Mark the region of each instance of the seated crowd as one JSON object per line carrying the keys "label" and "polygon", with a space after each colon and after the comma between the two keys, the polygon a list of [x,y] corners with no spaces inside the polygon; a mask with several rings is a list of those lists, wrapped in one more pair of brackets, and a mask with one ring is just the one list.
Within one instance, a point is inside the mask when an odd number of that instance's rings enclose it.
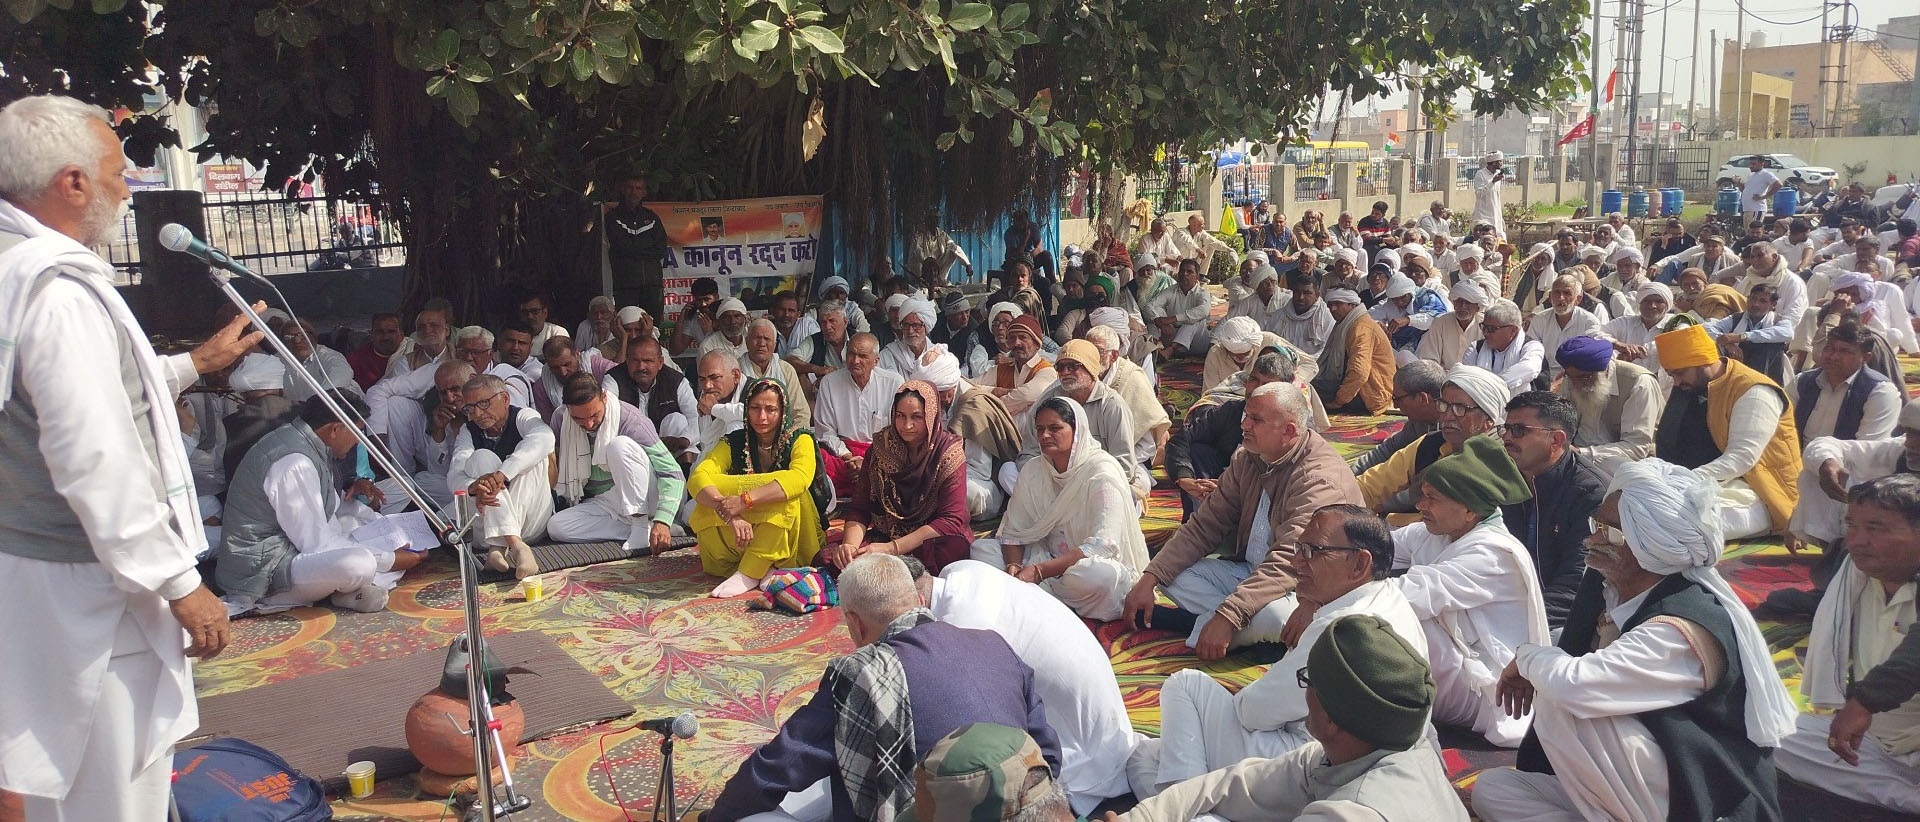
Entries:
{"label": "seated crowd", "polygon": [[[536,543],[617,541],[641,555],[692,542],[719,598],[753,592],[774,569],[819,565],[835,575],[854,652],[829,663],[818,690],[716,797],[709,819],[892,820],[901,814],[1068,821],[1131,793],[1131,819],[1467,819],[1439,757],[1438,727],[1519,751],[1519,767],[1482,773],[1471,794],[1482,819],[1778,819],[1777,774],[1905,812],[1920,813],[1920,641],[1909,641],[1920,552],[1920,402],[1908,402],[1896,353],[1920,353],[1920,292],[1857,225],[1786,220],[1737,245],[1672,224],[1642,248],[1621,218],[1517,252],[1490,224],[1455,233],[1444,207],[1396,229],[1380,203],[1362,231],[1309,212],[1294,230],[1275,212],[1244,258],[1201,227],[1152,222],[1129,244],[1106,229],[1091,249],[1005,260],[984,297],[950,286],[951,253],[858,287],[837,276],[772,295],[761,316],[702,280],[666,330],[646,311],[597,297],[570,334],[534,294],[498,329],[455,325],[448,305],[374,318],[370,342],[341,355],[294,321],[279,332],[438,506],[462,496],[473,505],[472,547],[493,571],[537,574]],[[325,406],[272,358],[256,353],[188,396],[187,434],[220,584],[234,613],[315,604],[374,611],[420,555],[370,525],[408,505]],[[1765,535],[1821,552],[1813,590],[1780,592],[1763,609],[1815,620],[1801,688],[1818,714],[1798,711],[1753,616],[1714,568],[1730,540]],[[1159,692],[1160,737],[1134,734],[1107,655],[1087,625],[1118,619],[1130,630],[1173,630],[1205,662],[1241,649],[1278,661],[1237,693],[1198,668],[1175,673]],[[1406,422],[1352,463],[1324,437],[1330,414],[1376,416],[1396,409]],[[1180,492],[1182,524],[1151,553],[1141,528],[1157,467]],[[1191,408],[1168,410],[1155,394],[1157,363],[1190,358],[1205,380]],[[1203,276],[1224,255],[1225,300]]]}

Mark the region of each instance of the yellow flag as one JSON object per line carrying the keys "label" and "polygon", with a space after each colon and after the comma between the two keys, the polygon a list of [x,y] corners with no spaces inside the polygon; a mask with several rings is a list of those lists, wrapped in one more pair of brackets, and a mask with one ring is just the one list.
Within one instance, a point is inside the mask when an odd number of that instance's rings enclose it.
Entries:
{"label": "yellow flag", "polygon": [[1231,235],[1239,233],[1240,229],[1238,217],[1238,208],[1227,202],[1224,206],[1219,228],[1220,233]]}

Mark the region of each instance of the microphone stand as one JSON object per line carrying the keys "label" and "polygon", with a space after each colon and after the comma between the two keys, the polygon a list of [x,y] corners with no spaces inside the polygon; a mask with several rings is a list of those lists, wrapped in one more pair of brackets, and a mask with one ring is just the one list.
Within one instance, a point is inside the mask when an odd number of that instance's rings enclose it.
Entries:
{"label": "microphone stand", "polygon": [[[405,496],[422,511],[430,526],[454,551],[460,572],[465,633],[469,651],[467,677],[470,727],[464,732],[472,738],[477,797],[466,818],[486,822],[530,808],[531,798],[519,793],[514,786],[499,733],[501,725],[493,716],[485,669],[488,660],[478,605],[478,561],[465,544],[465,533],[471,522],[457,526],[448,521],[414,481],[411,473],[401,470],[382,444],[353,421],[357,415],[348,413],[305,367],[231,283],[233,275],[221,270],[226,267],[256,280],[260,277],[236,262],[226,261],[219,267],[209,265],[209,276],[220,290],[265,337],[267,344],[293,375],[309,388],[347,428],[372,459],[396,481]],[[491,773],[496,756],[502,773],[503,796],[497,805]],[[464,493],[456,494],[454,517],[458,518]]]}

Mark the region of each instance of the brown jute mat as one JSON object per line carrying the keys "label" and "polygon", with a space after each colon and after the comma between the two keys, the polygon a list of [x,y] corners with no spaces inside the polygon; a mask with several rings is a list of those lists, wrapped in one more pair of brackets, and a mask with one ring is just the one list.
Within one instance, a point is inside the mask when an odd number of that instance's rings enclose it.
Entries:
{"label": "brown jute mat", "polygon": [[[332,792],[344,789],[344,769],[354,761],[373,760],[379,780],[416,772],[420,765],[407,749],[404,733],[405,717],[414,700],[438,685],[447,650],[441,648],[345,669],[314,674],[199,701],[201,724],[194,740],[236,736],[279,754],[298,771],[322,781]],[[509,675],[508,690],[522,707],[527,721],[522,743],[566,728],[626,716],[634,710],[545,635],[537,632],[514,632],[488,637],[489,653],[508,666],[530,669]],[[468,724],[464,715],[458,717],[462,728]]]}

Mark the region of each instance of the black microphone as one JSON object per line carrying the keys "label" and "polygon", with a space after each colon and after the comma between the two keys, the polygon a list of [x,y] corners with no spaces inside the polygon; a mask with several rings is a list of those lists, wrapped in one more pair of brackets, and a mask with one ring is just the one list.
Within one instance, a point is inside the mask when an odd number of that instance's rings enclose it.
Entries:
{"label": "black microphone", "polygon": [[264,277],[234,260],[226,254],[193,235],[190,229],[178,223],[168,223],[159,230],[158,240],[162,247],[171,251],[188,254],[204,261],[212,268],[238,275],[265,285],[270,285]]}
{"label": "black microphone", "polygon": [[664,736],[672,736],[687,740],[694,737],[697,731],[697,719],[692,712],[684,712],[674,717],[665,717],[646,720],[638,724],[641,729],[658,733]]}

